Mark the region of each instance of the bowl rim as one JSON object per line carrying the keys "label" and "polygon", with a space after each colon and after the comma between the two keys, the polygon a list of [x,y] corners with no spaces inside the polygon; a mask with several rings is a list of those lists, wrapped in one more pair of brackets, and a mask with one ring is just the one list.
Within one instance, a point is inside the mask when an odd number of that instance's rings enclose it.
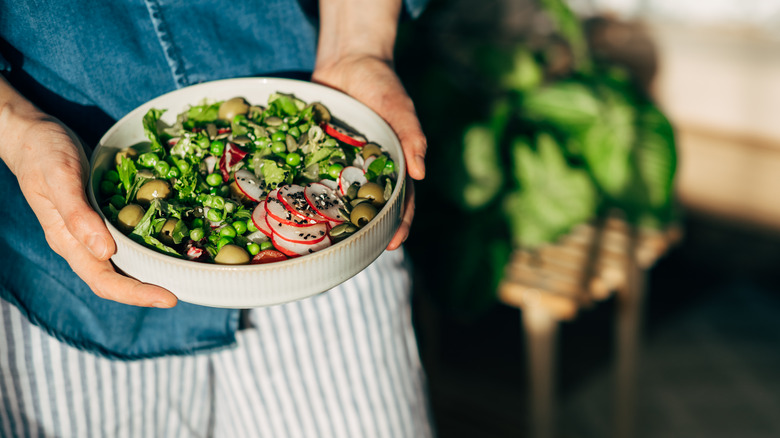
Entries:
{"label": "bowl rim", "polygon": [[[102,219],[115,239],[120,239],[131,244],[146,255],[160,261],[188,268],[197,267],[206,271],[221,272],[260,271],[276,270],[282,267],[292,267],[298,264],[316,263],[316,258],[326,258],[340,247],[347,245],[380,224],[392,209],[386,207],[393,204],[399,196],[405,196],[406,174],[406,166],[404,153],[398,136],[386,120],[366,105],[342,91],[320,84],[308,81],[294,79],[267,77],[244,77],[203,82],[174,90],[154,98],[140,105],[129,112],[112,125],[100,139],[91,154],[90,161],[90,171],[87,186],[89,202]],[[340,96],[358,109],[367,112],[379,122],[380,126],[391,134],[392,143],[398,147],[399,155],[393,160],[398,164],[396,185],[390,197],[378,214],[369,224],[343,240],[339,241],[320,251],[272,263],[237,265],[225,265],[192,261],[159,252],[135,241],[115,227],[103,213],[95,196],[93,180],[96,176],[96,160],[107,139],[131,119],[137,117],[139,113],[145,113],[151,108],[160,108],[159,103],[179,94],[188,93],[201,88],[206,89],[217,88],[222,84],[243,82],[249,85],[263,84],[264,87],[285,86],[292,88],[291,94],[295,95],[294,87],[312,87],[322,92]],[[402,221],[405,209],[405,201],[401,200],[400,216]]]}

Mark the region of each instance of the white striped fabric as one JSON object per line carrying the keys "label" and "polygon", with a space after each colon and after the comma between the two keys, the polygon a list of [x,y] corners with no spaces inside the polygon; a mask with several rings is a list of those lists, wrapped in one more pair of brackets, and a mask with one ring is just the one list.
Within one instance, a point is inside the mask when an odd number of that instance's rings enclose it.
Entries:
{"label": "white striped fabric", "polygon": [[0,437],[361,437],[433,437],[423,375],[411,323],[409,296],[410,281],[401,250],[386,253],[361,274],[323,295],[284,305],[251,310],[248,318],[252,327],[238,332],[238,348],[207,355],[123,362],[103,359],[62,344],[28,321],[11,304],[0,300]]}

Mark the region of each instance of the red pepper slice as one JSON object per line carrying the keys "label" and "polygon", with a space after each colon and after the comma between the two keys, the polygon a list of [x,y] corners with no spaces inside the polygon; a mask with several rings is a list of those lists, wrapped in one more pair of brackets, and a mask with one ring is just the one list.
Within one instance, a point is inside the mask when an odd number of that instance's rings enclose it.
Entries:
{"label": "red pepper slice", "polygon": [[368,142],[363,137],[357,134],[351,133],[340,127],[332,124],[323,122],[320,127],[329,135],[346,144],[357,147],[362,147]]}

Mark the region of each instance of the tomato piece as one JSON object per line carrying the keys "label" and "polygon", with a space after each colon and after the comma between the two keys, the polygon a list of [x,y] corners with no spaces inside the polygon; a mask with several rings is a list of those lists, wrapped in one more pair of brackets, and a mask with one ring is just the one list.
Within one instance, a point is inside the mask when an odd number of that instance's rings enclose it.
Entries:
{"label": "tomato piece", "polygon": [[288,258],[286,255],[279,251],[272,249],[267,249],[260,252],[254,256],[250,262],[250,264],[259,264],[272,263],[285,260]]}

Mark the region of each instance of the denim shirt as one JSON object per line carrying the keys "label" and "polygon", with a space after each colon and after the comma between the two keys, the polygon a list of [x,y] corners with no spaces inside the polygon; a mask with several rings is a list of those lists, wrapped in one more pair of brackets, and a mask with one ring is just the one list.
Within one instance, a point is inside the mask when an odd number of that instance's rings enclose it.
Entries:
{"label": "denim shirt", "polygon": [[[114,122],[143,102],[174,89],[201,82],[225,78],[265,75],[308,78],[314,64],[317,28],[316,6],[303,0],[262,0],[219,2],[205,0],[177,1],[173,0],[55,1],[14,0],[0,3],[0,71],[24,95],[44,111],[55,116],[76,131],[90,149]],[[32,321],[63,342],[106,357],[126,360],[211,351],[233,345],[239,322],[239,310],[204,307],[181,302],[173,309],[140,308],[97,298],[65,261],[48,247],[41,227],[22,195],[13,173],[0,161],[0,297],[14,304]],[[405,0],[407,15],[418,16],[427,0]]]}

